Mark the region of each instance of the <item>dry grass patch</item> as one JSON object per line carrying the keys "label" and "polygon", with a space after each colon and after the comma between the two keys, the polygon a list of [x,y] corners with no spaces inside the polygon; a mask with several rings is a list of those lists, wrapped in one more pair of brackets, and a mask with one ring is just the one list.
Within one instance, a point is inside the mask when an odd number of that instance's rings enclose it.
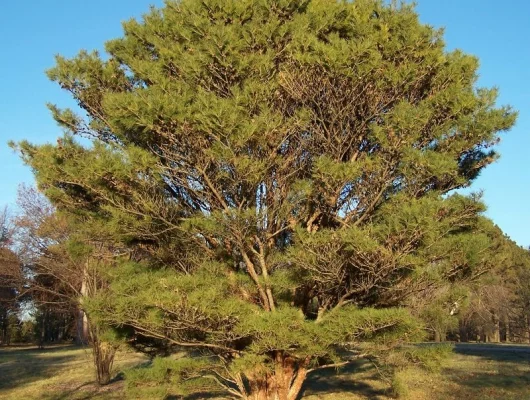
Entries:
{"label": "dry grass patch", "polygon": [[[39,350],[34,347],[28,348],[4,348],[0,350],[0,399],[30,400],[35,399],[43,400],[112,399],[123,399],[123,382],[118,379],[105,387],[101,387],[95,383],[95,377],[90,349],[71,346],[55,346]],[[145,357],[138,354],[127,352],[118,353],[115,364],[115,371],[120,371],[145,361]]]}

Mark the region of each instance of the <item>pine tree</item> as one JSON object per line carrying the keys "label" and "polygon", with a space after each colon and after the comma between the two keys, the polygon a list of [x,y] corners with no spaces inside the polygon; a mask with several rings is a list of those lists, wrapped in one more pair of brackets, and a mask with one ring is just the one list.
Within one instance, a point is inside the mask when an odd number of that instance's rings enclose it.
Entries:
{"label": "pine tree", "polygon": [[[454,190],[468,186],[497,157],[493,149],[499,133],[512,127],[516,114],[508,107],[495,107],[496,89],[476,88],[478,61],[459,51],[446,52],[440,31],[419,23],[413,7],[375,0],[340,1],[330,0],[181,0],[124,24],[124,37],[106,43],[107,57],[84,51],[71,60],[60,57],[47,75],[75,98],[84,115],[50,105],[54,118],[69,132],[55,145],[34,146],[24,141],[18,145],[25,161],[33,168],[40,187],[57,208],[82,220],[84,228],[128,249],[128,255],[107,262],[111,290],[90,305],[100,320],[132,336],[137,343],[166,352],[176,347],[202,350],[201,357],[156,361],[155,368],[181,382],[212,380],[236,397],[248,399],[296,399],[306,376],[317,369],[335,366],[421,336],[422,325],[402,306],[410,294],[470,277],[484,263],[483,250],[491,244],[487,236],[476,231],[484,207],[477,196],[455,195]],[[84,147],[73,138],[78,135],[92,139],[92,146]]]}

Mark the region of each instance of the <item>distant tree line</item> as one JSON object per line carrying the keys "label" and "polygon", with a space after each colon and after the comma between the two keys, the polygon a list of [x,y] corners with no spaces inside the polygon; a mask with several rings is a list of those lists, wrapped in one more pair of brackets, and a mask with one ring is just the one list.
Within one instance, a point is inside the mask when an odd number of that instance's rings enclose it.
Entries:
{"label": "distant tree line", "polygon": [[436,292],[431,299],[420,306],[420,313],[430,333],[430,338],[435,341],[492,342],[530,343],[530,250],[517,245],[490,221],[485,220],[494,243],[490,254],[493,258],[493,267],[485,271],[476,279],[465,285],[452,285]]}

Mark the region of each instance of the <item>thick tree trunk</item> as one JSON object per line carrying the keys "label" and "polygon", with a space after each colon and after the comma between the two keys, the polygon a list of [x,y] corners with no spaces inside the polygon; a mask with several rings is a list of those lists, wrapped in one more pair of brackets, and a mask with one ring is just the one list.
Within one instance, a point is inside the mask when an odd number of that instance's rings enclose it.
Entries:
{"label": "thick tree trunk", "polygon": [[280,353],[276,355],[274,372],[270,374],[257,376],[248,375],[250,390],[245,397],[246,400],[297,400],[308,372],[309,359],[300,361]]}

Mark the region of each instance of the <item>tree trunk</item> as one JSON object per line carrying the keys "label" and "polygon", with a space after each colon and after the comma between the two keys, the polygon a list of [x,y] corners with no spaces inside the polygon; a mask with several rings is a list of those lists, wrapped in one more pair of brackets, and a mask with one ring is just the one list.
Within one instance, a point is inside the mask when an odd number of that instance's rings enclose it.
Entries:
{"label": "tree trunk", "polygon": [[462,342],[468,342],[469,340],[467,327],[464,323],[460,322],[459,327],[459,341]]}
{"label": "tree trunk", "polygon": [[38,344],[39,349],[43,349],[46,338],[46,326],[47,312],[46,308],[43,312],[42,316],[41,325],[41,329],[39,337]]}
{"label": "tree trunk", "polygon": [[83,299],[87,297],[89,289],[88,282],[89,277],[88,270],[88,261],[83,271],[83,278],[81,284],[80,294],[81,294],[80,304],[78,305],[77,316],[77,332],[76,342],[80,345],[84,345],[88,344],[89,336],[89,329],[87,316],[82,306],[83,302]]}
{"label": "tree trunk", "polygon": [[275,365],[274,372],[270,374],[257,376],[247,375],[250,388],[249,392],[243,397],[247,400],[296,400],[300,393],[303,384],[306,378],[308,371],[309,358],[301,361],[285,355],[278,352],[275,359]]}
{"label": "tree trunk", "polygon": [[510,321],[508,316],[506,314],[504,317],[504,328],[505,338],[505,342],[508,343],[512,340],[511,339],[510,334],[511,336],[510,327]]}
{"label": "tree trunk", "polygon": [[434,334],[434,341],[437,342],[442,342],[446,340],[446,335],[445,331],[441,330],[435,329]]}
{"label": "tree trunk", "polygon": [[114,359],[116,351],[116,347],[109,343],[100,340],[97,328],[90,328],[91,343],[92,347],[94,364],[96,369],[96,376],[98,384],[105,385],[109,383],[111,379],[112,369]]}
{"label": "tree trunk", "polygon": [[8,333],[7,335],[8,329],[8,315],[7,310],[2,310],[2,314],[0,318],[1,324],[1,331],[0,344],[6,344]]}
{"label": "tree trunk", "polygon": [[88,344],[89,337],[88,326],[88,322],[86,314],[79,306],[77,313],[76,320],[76,343],[79,345],[84,345]]}
{"label": "tree trunk", "polygon": [[95,271],[90,269],[90,260],[87,259],[83,274],[82,286],[80,291],[81,297],[79,305],[78,323],[81,329],[78,332],[82,338],[87,338],[92,348],[94,365],[96,370],[96,377],[98,384],[105,385],[109,383],[111,379],[112,369],[114,359],[117,347],[110,343],[101,340],[100,329],[96,324],[92,324],[88,315],[83,309],[83,305],[84,299],[95,295],[98,289],[97,280]]}
{"label": "tree trunk", "polygon": [[530,342],[530,314],[527,314],[526,317],[526,327],[525,332],[526,340],[529,344]]}
{"label": "tree trunk", "polygon": [[499,320],[498,316],[494,313],[492,313],[492,320],[493,330],[490,335],[489,340],[489,342],[497,343],[500,342],[500,327]]}

